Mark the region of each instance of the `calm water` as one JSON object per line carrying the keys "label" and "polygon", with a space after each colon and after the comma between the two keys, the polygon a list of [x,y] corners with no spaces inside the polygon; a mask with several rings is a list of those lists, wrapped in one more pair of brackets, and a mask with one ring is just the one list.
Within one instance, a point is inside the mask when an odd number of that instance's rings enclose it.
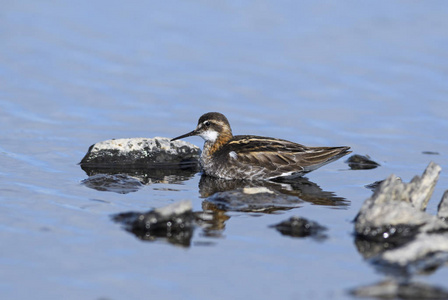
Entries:
{"label": "calm water", "polygon": [[[0,14],[0,243],[0,298],[5,299],[170,299],[347,299],[352,288],[374,284],[389,278],[364,260],[354,244],[352,220],[370,193],[364,186],[394,173],[406,181],[421,173],[431,160],[441,165],[443,170],[428,211],[433,214],[441,197],[448,186],[448,5],[445,1],[417,2],[399,1],[370,4],[352,1],[343,4],[327,1],[316,2],[262,1],[242,3],[233,0],[214,5],[204,1],[134,1],[130,3],[103,1],[4,1]],[[112,138],[177,136],[193,129],[199,116],[206,111],[220,111],[228,116],[235,134],[255,134],[279,137],[310,145],[350,145],[357,154],[368,154],[382,166],[374,170],[351,171],[343,159],[307,175],[309,181],[342,200],[339,206],[304,201],[297,208],[269,213],[229,211],[224,213],[224,223],[213,235],[200,228],[195,230],[190,247],[179,247],[162,240],[151,242],[141,241],[110,219],[113,214],[131,211],[145,211],[181,200],[191,200],[195,211],[200,211],[206,203],[199,190],[199,173],[184,181],[165,181],[147,185],[126,194],[96,190],[80,183],[89,176],[77,165],[92,143]],[[269,226],[292,216],[306,217],[328,228],[326,240],[285,237]],[[411,280],[447,288],[448,268],[442,268],[429,275],[416,275]],[[202,146],[200,138],[189,138],[190,142]],[[426,155],[422,151],[434,151],[439,155]]]}

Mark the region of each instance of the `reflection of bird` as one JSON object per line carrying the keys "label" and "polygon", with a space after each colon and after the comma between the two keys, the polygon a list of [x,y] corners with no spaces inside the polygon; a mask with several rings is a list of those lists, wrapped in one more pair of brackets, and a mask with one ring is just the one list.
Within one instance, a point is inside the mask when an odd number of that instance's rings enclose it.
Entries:
{"label": "reflection of bird", "polygon": [[266,180],[260,181],[254,180],[250,181],[234,180],[228,180],[211,177],[206,175],[202,175],[199,184],[199,191],[202,198],[208,198],[218,192],[229,192],[246,189],[257,188],[266,189],[286,195],[294,196],[304,201],[319,205],[345,207],[349,205],[350,203],[346,198],[340,197],[329,191],[323,191],[320,186],[305,177],[295,178],[292,180],[285,180],[287,179],[271,181]]}
{"label": "reflection of bird", "polygon": [[226,117],[220,113],[212,112],[201,116],[195,130],[173,139],[175,140],[190,136],[199,135],[205,140],[204,148],[200,160],[204,173],[211,176],[226,179],[271,179],[279,177],[293,177],[303,175],[335,160],[351,152],[349,147],[308,147],[288,141],[274,138],[246,135],[233,136],[230,125]]}

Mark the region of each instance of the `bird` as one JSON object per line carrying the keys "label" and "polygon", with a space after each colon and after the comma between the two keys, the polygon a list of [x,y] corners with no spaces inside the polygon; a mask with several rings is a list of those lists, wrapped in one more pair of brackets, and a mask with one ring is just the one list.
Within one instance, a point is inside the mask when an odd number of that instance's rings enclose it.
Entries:
{"label": "bird", "polygon": [[199,161],[203,174],[213,177],[231,180],[270,180],[299,177],[320,167],[336,160],[350,153],[350,147],[345,146],[333,147],[309,147],[286,140],[275,138],[252,135],[233,135],[229,121],[224,115],[218,112],[209,112],[204,114],[199,118],[197,126],[193,131],[171,139],[173,141],[192,136],[201,136],[205,141]]}

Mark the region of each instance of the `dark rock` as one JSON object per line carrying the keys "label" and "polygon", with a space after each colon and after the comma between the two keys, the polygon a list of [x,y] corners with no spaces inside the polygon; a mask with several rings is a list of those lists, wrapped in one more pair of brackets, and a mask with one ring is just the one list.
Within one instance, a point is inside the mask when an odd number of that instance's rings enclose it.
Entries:
{"label": "dark rock", "polygon": [[275,228],[284,235],[295,237],[306,237],[311,236],[320,239],[326,238],[325,234],[322,233],[328,229],[314,221],[307,220],[307,219],[294,216],[287,220],[275,225],[269,226]]}
{"label": "dark rock", "polygon": [[155,209],[146,213],[141,213],[131,212],[118,214],[113,217],[114,221],[122,223],[127,231],[131,232],[141,239],[151,241],[163,238],[173,244],[184,246],[190,246],[194,228],[195,215],[192,211],[191,201],[183,201],[161,208]]}
{"label": "dark rock", "polygon": [[126,166],[130,167],[133,166],[145,167],[157,165],[176,164],[186,164],[197,163],[201,152],[198,147],[184,141],[175,141],[171,142],[169,138],[155,137],[157,138],[141,138],[119,139],[114,139],[101,142],[95,144],[90,147],[87,153],[80,163],[83,166],[94,166],[109,167]]}
{"label": "dark rock", "polygon": [[429,155],[440,155],[440,153],[439,152],[431,151],[423,151],[422,154]]}
{"label": "dark rock", "polygon": [[[379,180],[367,185],[365,185],[365,187],[373,191],[374,191],[386,180]],[[401,178],[399,177],[395,177],[395,180],[397,180],[401,181]]]}
{"label": "dark rock", "polygon": [[379,166],[380,166],[380,164],[370,159],[369,155],[364,156],[356,154],[349,157],[346,162],[352,170],[360,170],[373,169]]}

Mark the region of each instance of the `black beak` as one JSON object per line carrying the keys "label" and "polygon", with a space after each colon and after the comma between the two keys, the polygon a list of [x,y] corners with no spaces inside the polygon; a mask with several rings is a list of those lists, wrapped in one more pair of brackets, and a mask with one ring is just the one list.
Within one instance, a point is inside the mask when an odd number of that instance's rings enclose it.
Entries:
{"label": "black beak", "polygon": [[187,137],[197,135],[197,131],[195,130],[192,131],[186,134],[176,137],[170,140],[173,141]]}

